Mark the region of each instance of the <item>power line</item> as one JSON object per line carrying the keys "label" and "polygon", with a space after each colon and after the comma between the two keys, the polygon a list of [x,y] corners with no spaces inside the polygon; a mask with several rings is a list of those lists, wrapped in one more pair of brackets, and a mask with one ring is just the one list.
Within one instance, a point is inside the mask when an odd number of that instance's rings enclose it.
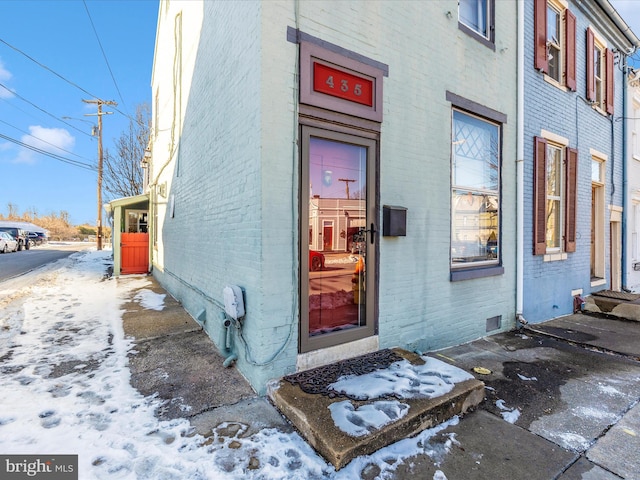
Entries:
{"label": "power line", "polygon": [[73,125],[59,118],[30,101],[13,91],[8,88],[4,84],[0,83],[0,87],[5,89],[15,96],[39,110],[49,116],[65,124],[81,133],[82,133],[88,136],[92,136],[87,133],[79,129]]}
{"label": "power line", "polygon": [[78,167],[93,171],[97,170],[95,166],[90,165],[55,154],[46,151],[25,143],[0,133],[0,137],[8,141],[16,144],[22,147],[36,152],[67,164]]}
{"label": "power line", "polygon": [[[88,91],[47,66],[38,61],[34,58],[1,38],[0,37],[0,42],[29,59],[37,65],[51,73],[59,78],[69,84],[90,96],[95,98],[99,98],[98,96],[93,94]],[[123,112],[116,108],[113,109],[130,120],[137,123],[138,122],[127,113]],[[3,86],[12,93],[14,94],[16,93]],[[118,89],[117,83],[116,88]],[[122,95],[119,96],[122,98]],[[115,84],[115,78],[114,81]]]}
{"label": "power line", "polygon": [[26,53],[14,46],[10,44],[1,38],[0,37],[0,42],[4,44],[15,51],[21,54],[42,68],[48,71],[58,77],[64,81],[77,88],[83,92],[91,96],[95,96],[84,89],[78,85],[64,77],[45,65],[41,63]]}
{"label": "power line", "polygon": [[70,154],[85,160],[92,161],[75,153],[62,148],[45,140],[33,135],[32,134],[12,125],[7,122],[0,119],[0,123],[3,123],[17,130],[22,133],[39,141],[45,143],[54,147],[62,151]]}
{"label": "power line", "polygon": [[[99,45],[104,59],[116,89],[123,105],[125,105],[126,110],[126,103],[124,100],[119,88],[105,52],[94,24],[87,5],[86,0],[82,0],[84,5],[90,22]],[[93,96],[94,98],[98,98],[97,96]],[[129,117],[128,113],[126,116]]]}

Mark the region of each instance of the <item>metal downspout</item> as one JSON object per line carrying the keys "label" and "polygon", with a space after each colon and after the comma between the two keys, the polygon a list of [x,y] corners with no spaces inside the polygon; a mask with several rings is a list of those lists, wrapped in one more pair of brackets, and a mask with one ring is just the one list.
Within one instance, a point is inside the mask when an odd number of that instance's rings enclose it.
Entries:
{"label": "metal downspout", "polygon": [[524,267],[524,0],[518,0],[517,5],[517,125],[516,152],[516,257],[516,318],[517,326],[527,323],[523,316],[524,277],[523,273]]}
{"label": "metal downspout", "polygon": [[630,213],[628,204],[629,196],[627,191],[628,185],[627,156],[627,101],[628,75],[627,56],[620,53],[624,59],[623,68],[623,88],[622,95],[623,99],[622,130],[622,170],[623,180],[622,203],[623,207],[622,224],[622,264],[621,269],[622,283],[621,288],[623,291],[627,290],[627,273],[628,243],[626,238],[628,225],[627,224],[627,219]]}

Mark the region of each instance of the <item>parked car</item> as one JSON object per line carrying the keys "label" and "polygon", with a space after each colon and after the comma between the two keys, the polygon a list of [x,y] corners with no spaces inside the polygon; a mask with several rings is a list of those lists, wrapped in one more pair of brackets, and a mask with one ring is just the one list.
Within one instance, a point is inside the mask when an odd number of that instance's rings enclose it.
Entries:
{"label": "parked car", "polygon": [[41,245],[43,243],[42,239],[37,233],[33,232],[28,232],[28,239],[30,247],[37,246]]}
{"label": "parked car", "polygon": [[22,250],[29,249],[30,245],[29,244],[27,233],[26,231],[20,228],[14,227],[5,227],[0,227],[0,231],[3,231],[9,234],[18,242],[18,246],[17,250]]}
{"label": "parked car", "polygon": [[41,241],[41,244],[48,243],[48,239],[47,235],[43,232],[35,232],[39,237]]}
{"label": "parked car", "polygon": [[15,252],[18,250],[18,242],[8,233],[0,230],[0,253],[6,253],[10,251]]}
{"label": "parked car", "polygon": [[325,256],[321,253],[313,250],[309,250],[309,269],[312,271],[317,271],[323,269],[325,264]]}

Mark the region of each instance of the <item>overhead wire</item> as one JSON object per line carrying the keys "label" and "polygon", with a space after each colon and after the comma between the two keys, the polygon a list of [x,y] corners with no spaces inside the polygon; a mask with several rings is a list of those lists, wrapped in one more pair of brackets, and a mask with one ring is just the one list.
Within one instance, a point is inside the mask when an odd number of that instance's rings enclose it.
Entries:
{"label": "overhead wire", "polygon": [[91,137],[91,135],[84,131],[65,121],[61,119],[30,101],[15,92],[11,90],[6,86],[0,82],[0,87],[1,87],[8,91],[13,95],[25,102],[44,113],[49,116],[61,122],[83,134]]}
{"label": "overhead wire", "polygon": [[20,141],[13,138],[0,133],[0,138],[4,139],[8,141],[16,144],[22,147],[36,152],[54,159],[77,167],[82,168],[93,171],[97,171],[97,167],[64,157],[33,146]]}
{"label": "overhead wire", "polygon": [[52,146],[57,149],[69,154],[73,155],[84,160],[91,161],[92,160],[60,147],[43,139],[36,136],[17,127],[5,121],[0,119],[0,122],[9,126],[28,136],[48,145]]}
{"label": "overhead wire", "polygon": [[[40,62],[25,52],[4,40],[5,39],[0,38],[0,42],[10,48],[24,56],[32,62],[56,76],[65,82],[78,89],[89,96],[95,98],[100,98],[62,75],[54,71],[54,70]],[[135,123],[139,123],[135,119],[128,114],[112,106],[111,108]],[[122,100],[123,104],[124,104],[124,100]],[[120,95],[121,99],[123,97]]]}
{"label": "overhead wire", "polygon": [[[86,0],[82,0],[86,11],[98,43],[104,59],[120,99],[126,110],[126,103],[121,93],[118,85],[105,52],[101,41],[93,21],[87,5]],[[128,113],[126,116],[129,117]]]}

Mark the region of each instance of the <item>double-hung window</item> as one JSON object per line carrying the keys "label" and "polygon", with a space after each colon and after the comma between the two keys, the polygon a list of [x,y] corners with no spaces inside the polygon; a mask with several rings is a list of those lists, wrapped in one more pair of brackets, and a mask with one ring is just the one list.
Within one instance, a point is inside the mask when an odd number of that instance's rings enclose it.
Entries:
{"label": "double-hung window", "polygon": [[500,243],[500,170],[501,166],[500,139],[500,125],[455,109],[454,108],[452,131],[452,215],[451,264],[452,268],[469,267],[498,264]]}
{"label": "double-hung window", "polygon": [[479,40],[489,46],[494,47],[494,12],[495,0],[459,0],[459,7],[458,11],[459,15],[459,27]]}
{"label": "double-hung window", "polygon": [[578,151],[560,143],[541,137],[535,137],[534,148],[534,208],[533,217],[534,255],[540,255],[569,252],[574,252],[576,247],[576,203],[577,169]]}
{"label": "double-hung window", "polygon": [[590,27],[586,30],[587,59],[586,66],[587,70],[586,74],[587,80],[587,99],[591,101],[595,107],[609,114],[613,114],[614,110],[614,55],[612,51],[607,48],[605,41],[598,36]]}
{"label": "double-hung window", "polygon": [[576,56],[575,52],[576,18],[560,0],[534,0],[534,9],[535,68],[546,74],[547,78],[557,85],[572,90],[576,90]]}

